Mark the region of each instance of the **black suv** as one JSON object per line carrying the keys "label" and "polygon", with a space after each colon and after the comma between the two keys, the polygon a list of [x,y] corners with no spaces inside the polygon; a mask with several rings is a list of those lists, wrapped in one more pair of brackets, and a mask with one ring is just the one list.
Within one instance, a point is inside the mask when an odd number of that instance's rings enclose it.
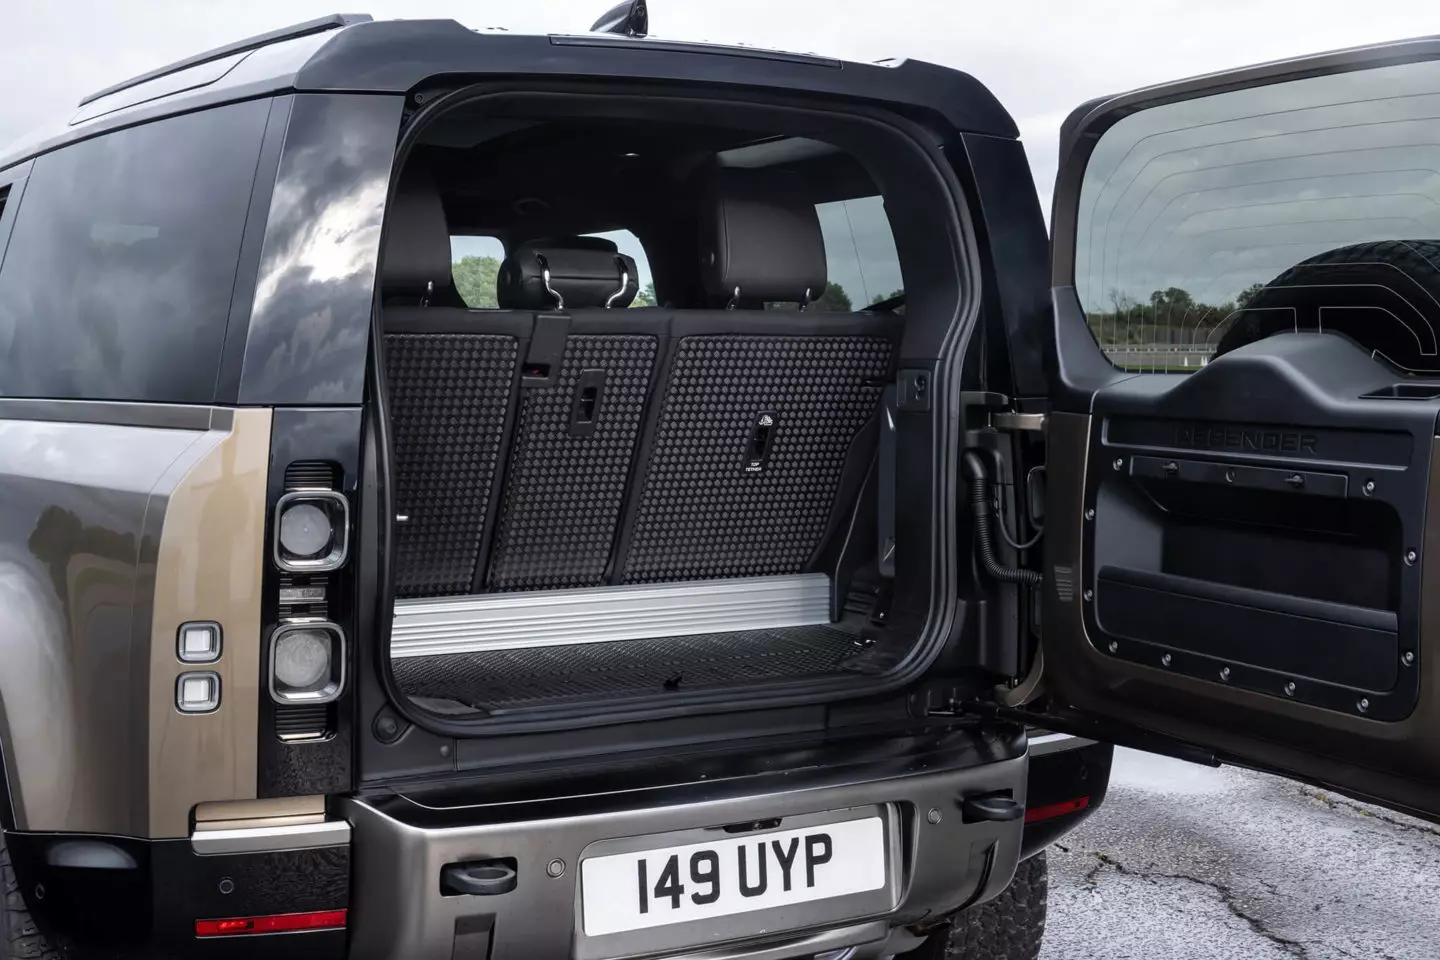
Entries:
{"label": "black suv", "polygon": [[0,735],[5,898],[0,955],[484,958],[1029,956],[1044,917],[1042,848],[1103,799],[1113,742],[1276,771],[1429,817],[1440,812],[1435,578],[1439,292],[1434,194],[1440,43],[1423,41],[1279,64],[1092,102],[1065,124],[1051,247],[1011,117],[974,78],[924,63],[856,64],[803,55],[645,39],[639,1],[588,35],[535,37],[473,32],[453,22],[329,17],[204,54],[89,96],[61,126],[0,159]]}

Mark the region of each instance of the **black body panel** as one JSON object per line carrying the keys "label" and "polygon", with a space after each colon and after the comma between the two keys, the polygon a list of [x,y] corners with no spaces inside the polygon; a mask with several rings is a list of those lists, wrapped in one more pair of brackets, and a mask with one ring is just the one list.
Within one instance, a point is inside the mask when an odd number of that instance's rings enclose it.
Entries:
{"label": "black body panel", "polygon": [[403,100],[399,97],[355,96],[296,96],[293,100],[267,218],[254,289],[238,397],[240,404],[293,405],[334,405],[362,403],[381,230]]}
{"label": "black body panel", "polygon": [[[1066,835],[1095,813],[1103,803],[1107,793],[1114,749],[1110,744],[1092,743],[1038,754],[1032,750],[1029,763],[1026,799],[1027,817],[1022,840],[1021,859],[1032,856]],[[1072,812],[1056,813],[1052,811],[1069,808],[1082,799],[1085,806]],[[1032,819],[1038,813],[1043,819]]]}
{"label": "black body panel", "polygon": [[[267,533],[267,560],[263,579],[262,622],[266,639],[261,658],[262,670],[269,671],[269,638],[282,615],[281,586],[323,588],[324,600],[307,606],[284,605],[285,616],[317,616],[339,625],[349,640],[346,677],[355,677],[363,647],[358,637],[355,611],[360,600],[354,576],[357,534],[351,529],[351,560],[342,570],[317,574],[282,574],[269,559],[274,520],[273,505],[287,490],[287,474],[296,475],[294,464],[331,466],[336,489],[350,499],[352,519],[360,481],[361,408],[320,409],[280,408],[274,412],[267,500],[270,521]],[[268,679],[262,679],[259,713],[257,795],[262,798],[344,793],[353,788],[353,727],[357,684],[351,679],[339,699],[329,705],[316,706],[279,704],[268,694]],[[318,730],[324,735],[308,740],[282,740],[280,734]]]}
{"label": "black body panel", "polygon": [[[337,930],[251,937],[239,936],[196,939],[196,920],[344,909],[349,907],[351,863],[349,847],[267,853],[200,856],[193,853],[189,840],[149,841],[104,835],[6,833],[5,839],[27,907],[49,939],[72,946],[67,956],[113,960],[151,960],[155,958],[252,958],[262,943],[265,956],[281,960],[345,956],[346,931]],[[105,867],[61,866],[54,862],[74,858],[82,848],[93,861],[110,864]]]}

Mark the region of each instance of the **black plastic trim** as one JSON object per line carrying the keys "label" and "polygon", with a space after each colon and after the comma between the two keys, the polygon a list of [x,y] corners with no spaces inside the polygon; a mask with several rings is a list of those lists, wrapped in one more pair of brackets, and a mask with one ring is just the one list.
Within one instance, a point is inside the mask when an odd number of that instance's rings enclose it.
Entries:
{"label": "black plastic trim", "polygon": [[328,16],[267,32],[191,56],[102,89],[83,97],[76,105],[82,107],[99,99],[184,70],[237,54],[252,51],[279,42],[298,38],[372,20],[369,15],[332,14]]}
{"label": "black plastic trim", "polygon": [[[351,850],[349,846],[267,853],[198,856],[187,839],[151,840],[106,835],[9,832],[4,836],[26,904],[43,930],[78,947],[73,956],[101,956],[115,960],[148,960],[155,957],[253,957],[257,944],[252,938],[236,937],[197,942],[194,931],[195,920],[348,908],[350,899]],[[342,958],[347,939],[344,931],[264,936],[265,956],[276,960]],[[107,868],[55,865],[57,849],[73,850],[90,846]],[[44,898],[34,897],[37,887],[43,887]]]}
{"label": "black plastic trim", "polygon": [[1032,856],[1072,831],[1101,807],[1106,797],[1114,750],[1110,744],[1090,743],[1069,749],[1064,749],[1030,757],[1026,795],[1027,811],[1084,797],[1089,802],[1083,810],[1032,823],[1026,823],[1023,832],[1021,859]]}

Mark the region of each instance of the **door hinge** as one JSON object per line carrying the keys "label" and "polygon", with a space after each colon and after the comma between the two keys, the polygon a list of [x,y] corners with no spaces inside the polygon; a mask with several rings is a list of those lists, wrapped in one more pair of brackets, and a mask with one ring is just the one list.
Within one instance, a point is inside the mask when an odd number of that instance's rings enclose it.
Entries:
{"label": "door hinge", "polygon": [[1026,431],[1035,431],[1044,432],[1048,416],[1043,413],[1024,413],[1012,411],[997,411],[990,414],[990,423],[993,428],[999,430]]}
{"label": "door hinge", "polygon": [[959,714],[972,716],[978,719],[1022,724],[1029,728],[1038,728],[1171,757],[1212,767],[1220,767],[1221,761],[1214,752],[1206,748],[1139,729],[1061,710],[1033,710],[1022,707],[1009,707],[989,701],[966,701],[958,705]]}

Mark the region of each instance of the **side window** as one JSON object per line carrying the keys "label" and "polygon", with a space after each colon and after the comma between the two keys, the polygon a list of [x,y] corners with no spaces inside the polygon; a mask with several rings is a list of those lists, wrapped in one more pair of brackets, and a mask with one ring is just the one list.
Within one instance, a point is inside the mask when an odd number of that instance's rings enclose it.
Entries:
{"label": "side window", "polygon": [[84,141],[36,159],[29,177],[0,274],[0,391],[9,396],[203,403],[212,402],[259,152],[269,106],[267,101],[253,101],[162,120]]}
{"label": "side window", "polygon": [[896,246],[882,198],[878,195],[817,204],[816,209],[820,221],[826,254],[828,279],[826,291],[811,306],[812,311],[851,312],[900,296],[904,287]]}
{"label": "side window", "polygon": [[[462,299],[471,309],[493,309],[497,307],[496,288],[498,269],[506,254],[503,244],[498,238],[487,236],[453,236],[451,240],[453,281]],[[636,236],[628,230],[617,230],[589,235],[614,241],[619,251],[634,258],[637,264],[639,292],[630,306],[635,307],[656,306],[656,301],[653,281],[645,251]]]}
{"label": "side window", "polygon": [[469,308],[476,309],[493,309],[497,307],[496,292],[498,269],[506,254],[503,245],[496,237],[482,236],[455,236],[451,238],[452,262],[452,277],[456,290]]}
{"label": "side window", "polygon": [[1244,89],[1153,107],[1122,118],[1100,136],[1084,172],[1077,215],[1075,286],[1094,336],[1115,365],[1136,371],[1191,372],[1219,354],[1285,329],[1342,332],[1405,372],[1440,371],[1440,143],[1433,133],[1440,114],[1440,62],[1417,62]]}

